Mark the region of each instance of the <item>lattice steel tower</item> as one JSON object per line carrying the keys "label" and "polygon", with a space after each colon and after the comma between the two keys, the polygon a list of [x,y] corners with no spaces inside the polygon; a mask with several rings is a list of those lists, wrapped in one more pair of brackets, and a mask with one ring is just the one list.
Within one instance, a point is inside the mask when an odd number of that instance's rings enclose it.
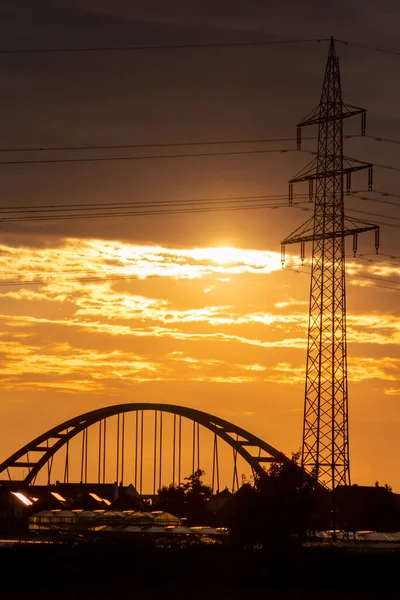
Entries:
{"label": "lattice steel tower", "polygon": [[361,115],[361,134],[365,135],[366,115],[365,110],[342,102],[339,62],[332,37],[330,45],[320,103],[297,127],[298,150],[301,148],[301,128],[307,125],[318,125],[318,147],[315,159],[289,182],[289,199],[293,199],[293,183],[309,181],[310,202],[314,200],[314,216],[282,242],[282,263],[285,259],[285,245],[300,243],[302,261],[306,242],[312,242],[312,260],[303,433],[302,452],[302,464],[306,471],[314,474],[317,480],[333,490],[338,485],[350,485],[346,329],[345,254],[345,236],[353,235],[353,252],[357,251],[357,234],[366,231],[375,230],[375,247],[379,246],[379,228],[372,224],[347,218],[344,214],[344,183],[346,178],[347,193],[350,193],[351,172],[368,169],[368,188],[372,190],[372,165],[343,157],[343,120],[354,115]]}

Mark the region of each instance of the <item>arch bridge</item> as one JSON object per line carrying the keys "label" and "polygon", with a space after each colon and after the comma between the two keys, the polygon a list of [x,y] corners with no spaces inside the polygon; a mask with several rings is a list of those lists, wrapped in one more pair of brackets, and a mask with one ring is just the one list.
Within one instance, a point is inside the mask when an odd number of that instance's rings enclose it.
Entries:
{"label": "arch bridge", "polygon": [[[265,476],[265,466],[272,462],[284,463],[290,460],[281,452],[255,435],[223,419],[199,410],[169,404],[127,403],[97,409],[68,420],[37,437],[13,454],[0,465],[0,477],[2,481],[20,482],[26,485],[38,483],[40,478],[48,485],[56,478],[70,484],[75,469],[75,477],[83,483],[106,483],[112,481],[132,483],[140,494],[157,491],[162,485],[181,483],[183,475],[189,475],[197,469],[205,469],[205,462],[210,468],[208,474],[212,491],[221,489],[222,482],[234,491],[239,487],[239,469],[246,467],[250,475]],[[227,468],[227,456],[232,464]]]}

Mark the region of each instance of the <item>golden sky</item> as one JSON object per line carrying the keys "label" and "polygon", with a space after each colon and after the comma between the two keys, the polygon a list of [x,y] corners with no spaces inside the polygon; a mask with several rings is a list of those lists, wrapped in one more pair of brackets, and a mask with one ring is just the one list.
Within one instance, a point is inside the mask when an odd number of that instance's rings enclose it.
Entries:
{"label": "golden sky", "polygon": [[[3,273],[0,291],[2,416],[8,420],[0,442],[0,454],[6,456],[42,431],[82,412],[114,403],[148,401],[184,404],[225,418],[253,432],[287,454],[300,448],[301,436],[308,305],[309,265],[300,266],[297,257],[289,258],[288,266],[301,272],[282,270],[278,252],[225,247],[173,247],[131,244],[113,240],[67,238],[44,247],[0,245],[0,267]],[[374,263],[348,260],[348,322],[352,480],[369,485],[379,478],[400,487],[395,459],[390,459],[395,441],[400,391],[398,346],[400,327],[397,317],[383,307],[386,301],[393,302],[398,292],[374,285],[400,269],[384,262]],[[357,277],[361,275],[377,277],[378,281]]]}

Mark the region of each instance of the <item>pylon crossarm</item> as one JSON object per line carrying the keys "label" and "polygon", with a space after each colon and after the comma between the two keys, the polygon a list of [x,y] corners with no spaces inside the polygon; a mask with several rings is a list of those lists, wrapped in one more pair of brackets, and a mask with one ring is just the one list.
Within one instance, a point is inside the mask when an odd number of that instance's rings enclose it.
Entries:
{"label": "pylon crossarm", "polygon": [[[342,104],[342,110],[338,113],[324,117],[323,122],[330,122],[339,120],[342,121],[347,118],[359,115],[361,115],[361,135],[364,136],[366,129],[366,109],[349,104]],[[319,104],[297,125],[297,149],[300,150],[302,141],[302,135],[301,131],[303,127],[315,125],[319,125],[321,121],[321,109]]]}
{"label": "pylon crossarm", "polygon": [[320,106],[319,104],[302,119],[297,126],[298,127],[302,127],[308,124],[309,121],[316,118],[317,114],[319,117],[320,111]]}
{"label": "pylon crossarm", "polygon": [[[359,109],[344,111],[338,114],[329,116],[323,121],[325,122],[340,121],[350,117],[365,113],[365,109]],[[302,127],[306,126],[317,125],[322,121],[319,115],[318,116],[308,119],[300,123],[297,127]]]}
{"label": "pylon crossarm", "polygon": [[347,111],[345,116],[355,116],[359,114],[361,115],[365,114],[365,118],[366,116],[366,109],[347,103],[343,103],[342,105],[343,111]]}
{"label": "pylon crossarm", "polygon": [[313,169],[314,165],[316,167],[317,163],[317,159],[313,158],[296,176],[289,180],[289,185],[300,180],[299,178],[300,178],[314,172]]}
{"label": "pylon crossarm", "polygon": [[363,170],[368,169],[372,169],[373,165],[370,163],[362,163],[362,164],[345,167],[339,170],[328,170],[323,172],[313,171],[309,171],[301,175],[301,174],[296,176],[289,181],[289,185],[290,184],[312,180],[316,180],[325,177],[334,177],[346,175],[346,174]]}
{"label": "pylon crossarm", "polygon": [[379,229],[379,227],[375,225],[371,225],[363,228],[346,229],[342,231],[338,231],[318,234],[311,233],[310,235],[306,235],[295,237],[290,237],[281,242],[282,245],[286,245],[300,243],[322,240],[341,238],[351,235],[359,234],[365,232]]}
{"label": "pylon crossarm", "polygon": [[290,240],[301,237],[313,231],[313,223],[314,219],[312,218],[311,218],[298,228],[289,235],[285,240],[281,241],[281,245],[287,245],[285,244],[295,243]]}

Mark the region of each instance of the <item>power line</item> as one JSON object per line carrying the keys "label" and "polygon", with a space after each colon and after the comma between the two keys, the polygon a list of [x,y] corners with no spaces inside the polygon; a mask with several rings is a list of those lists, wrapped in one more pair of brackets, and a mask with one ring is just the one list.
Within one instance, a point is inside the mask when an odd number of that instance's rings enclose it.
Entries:
{"label": "power line", "polygon": [[379,190],[373,190],[373,193],[379,194],[386,197],[393,197],[400,198],[400,194],[396,193]]}
{"label": "power line", "polygon": [[[183,142],[163,142],[139,144],[109,144],[85,145],[63,146],[41,146],[19,147],[0,147],[0,152],[7,153],[61,152],[78,151],[96,151],[126,149],[135,149],[187,147],[225,145],[238,145],[266,143],[296,142],[298,138],[290,137],[276,138],[263,138],[224,140],[206,140]],[[360,134],[350,134],[343,137],[349,139],[364,137],[374,137]],[[316,136],[302,137],[302,141],[314,141],[318,139]],[[393,140],[386,140],[383,138],[372,138],[381,141],[390,141],[393,143],[400,143]]]}
{"label": "power line", "polygon": [[398,145],[400,145],[400,140],[399,140],[377,136],[365,134],[363,137],[374,140],[374,141],[379,142],[383,142]]}
{"label": "power line", "polygon": [[[0,54],[41,54],[52,53],[57,54],[80,53],[128,52],[142,51],[201,49],[268,46],[281,45],[320,43],[330,41],[330,38],[312,38],[310,39],[266,40],[250,41],[225,42],[203,43],[169,44],[140,45],[126,46],[83,47],[57,48],[6,48],[0,49]],[[400,56],[400,52],[379,47],[340,39],[335,39],[335,41],[349,47],[353,47],[396,56]]]}
{"label": "power line", "polygon": [[[111,144],[64,146],[56,146],[6,147],[0,148],[1,153],[31,153],[93,151],[163,148],[236,145],[293,142],[298,138],[283,137],[281,138],[264,138],[225,140],[213,140],[181,142],[163,142],[140,144]],[[273,148],[275,149],[248,150],[212,152],[207,151],[199,153],[181,154],[146,155],[124,156],[88,157],[53,159],[29,159],[0,161],[0,165],[15,164],[35,164],[85,162],[110,161],[139,160],[197,157],[267,153],[292,152],[298,148]],[[379,141],[385,141],[395,144],[400,144],[400,141],[374,136],[354,134],[346,135],[346,139],[365,137]],[[399,168],[386,165],[376,164],[377,167],[393,170],[400,170]],[[317,137],[309,136],[302,139],[309,141],[315,141]],[[303,149],[300,151],[315,155],[314,151]]]}
{"label": "power line", "polygon": [[390,219],[393,220],[400,221],[400,217],[397,217],[383,214],[366,211],[353,209],[347,209],[346,212],[356,213],[360,214],[364,214],[377,217]]}
{"label": "power line", "polygon": [[400,56],[400,52],[386,49],[369,45],[337,39],[334,40],[338,42],[347,46],[355,47],[369,50],[374,51],[380,53],[388,54],[398,56]]}
{"label": "power line", "polygon": [[[178,142],[151,143],[141,144],[125,144],[103,145],[62,146],[34,147],[18,147],[0,148],[0,152],[8,153],[37,152],[79,151],[88,151],[127,149],[137,149],[177,147],[188,147],[220,145],[233,145],[286,142],[295,142],[296,138],[284,137],[286,138],[264,138],[233,140],[206,140],[200,141]],[[315,140],[315,137],[308,137],[304,140]]]}
{"label": "power line", "polygon": [[129,217],[163,215],[170,215],[200,213],[217,212],[225,212],[262,209],[278,209],[292,206],[288,203],[282,203],[278,204],[258,204],[241,206],[209,207],[190,207],[178,209],[173,209],[155,210],[151,211],[147,210],[139,211],[113,212],[89,214],[84,214],[58,215],[54,216],[48,215],[35,216],[31,215],[22,217],[16,216],[0,218],[0,223],[18,222],[74,220],[125,217]]}
{"label": "power line", "polygon": [[330,41],[326,38],[318,39],[299,39],[277,40],[244,41],[232,42],[199,43],[183,44],[170,44],[122,46],[90,47],[50,48],[13,49],[11,48],[0,49],[0,54],[29,54],[58,53],[85,53],[108,52],[123,52],[142,51],[165,50],[196,49],[239,47],[263,46],[274,45],[319,43],[321,42]]}
{"label": "power line", "polygon": [[[128,149],[137,149],[179,147],[214,146],[215,145],[239,145],[264,143],[295,142],[298,138],[290,137],[284,137],[280,138],[264,138],[224,140],[206,140],[183,142],[163,142],[139,144],[108,144],[64,146],[42,146],[20,147],[0,147],[0,152],[8,153],[43,152],[92,151]],[[343,137],[349,139],[363,137],[370,137],[379,141],[389,141],[400,144],[400,141],[390,140],[366,135],[356,134],[350,134]],[[318,139],[316,136],[302,137],[302,141],[314,141]]]}
{"label": "power line", "polygon": [[400,167],[398,167],[387,165],[382,164],[374,163],[374,167],[382,168],[383,169],[395,171],[400,171]]}
{"label": "power line", "polygon": [[95,157],[73,158],[47,159],[32,159],[22,160],[0,161],[0,165],[13,165],[20,164],[24,165],[37,164],[78,163],[97,162],[120,161],[150,160],[159,159],[175,159],[199,157],[208,157],[242,155],[248,155],[272,153],[280,153],[297,152],[297,148],[284,148],[282,149],[263,149],[245,150],[231,151],[209,152],[204,152],[185,154],[142,155],[127,156],[119,157]]}
{"label": "power line", "polygon": [[[375,167],[390,170],[396,171],[400,171],[400,167],[396,167],[394,166],[377,163],[374,162],[373,165]],[[367,165],[365,166],[372,164],[369,162],[360,160],[352,158],[347,156],[348,157],[344,157],[348,165],[352,164],[348,161],[356,162],[360,164]],[[315,152],[308,150],[304,151],[310,154],[316,154]]]}
{"label": "power line", "polygon": [[[66,282],[85,283],[89,283],[105,281],[117,281],[122,279],[126,280],[127,279],[136,278],[134,279],[140,278],[138,274],[133,273],[129,274],[116,275],[108,277],[98,277],[100,276],[78,278],[74,279],[67,279]],[[27,285],[46,285],[50,283],[58,282],[59,280],[58,273],[57,276],[47,279],[39,279],[28,281],[19,281],[11,280],[7,281],[3,280],[0,280],[0,287],[22,286]],[[160,276],[152,274],[154,275],[147,275],[146,278],[155,278]]]}
{"label": "power line", "polygon": [[[388,219],[398,221],[400,221],[400,217],[393,216],[384,214],[348,208],[345,213],[363,214],[375,217]],[[364,201],[368,201],[380,203],[395,206],[400,208],[400,203],[393,202],[386,200],[359,195],[358,193],[351,193],[349,197],[356,198]],[[395,223],[390,223],[374,220],[377,225],[387,226],[396,228],[400,228],[400,225],[396,225]],[[389,196],[396,197],[400,198],[400,195],[393,193],[385,192],[374,190],[374,193],[380,194],[384,196]],[[314,209],[305,207],[299,206],[297,207],[304,211],[311,211]],[[296,204],[304,204],[300,202]],[[368,222],[360,220],[362,222]]]}
{"label": "power line", "polygon": [[[380,198],[374,198],[366,196],[363,196],[356,193],[351,193],[351,197],[352,197],[365,201],[367,201],[379,203],[393,206],[400,207],[400,203],[387,200],[384,200]],[[396,197],[396,194],[389,194],[391,196],[400,198],[400,195]],[[374,190],[375,193],[380,193],[382,192],[378,192]],[[383,195],[387,195],[388,194],[383,194]]]}
{"label": "power line", "polygon": [[[46,285],[58,281],[60,276],[69,274],[86,273],[90,273],[90,271],[78,270],[67,272],[58,272],[52,277],[52,273],[49,273],[49,278],[43,279],[35,279],[28,281],[2,280],[0,278],[0,287],[35,285]],[[128,274],[113,275],[108,277],[92,276],[66,279],[67,282],[87,283],[109,281],[114,281],[139,277],[138,273],[130,273]],[[349,277],[356,277],[376,281],[381,281],[398,285],[400,281],[374,276],[357,274],[353,274]],[[286,266],[285,269],[300,274],[310,274],[310,271],[297,269]],[[396,288],[374,283],[374,287],[380,287],[397,291],[400,291],[400,287]],[[23,272],[16,273],[8,272],[4,274],[13,275],[24,275]],[[146,277],[156,278],[161,276],[153,274]],[[128,265],[122,268],[133,268],[133,265]],[[28,273],[35,276],[42,273]]]}
{"label": "power line", "polygon": [[[394,223],[390,223],[384,222],[374,219],[374,224],[378,225],[391,227],[396,228],[400,228],[400,225],[398,225]],[[366,223],[364,224],[369,225],[371,224],[370,221],[366,221],[362,219],[358,219],[360,223]],[[349,209],[345,212],[356,212],[358,211],[349,210]],[[391,217],[386,217],[385,215],[385,218],[389,218]]]}
{"label": "power line", "polygon": [[[28,275],[34,276],[43,275],[51,275],[51,273],[47,271],[42,272],[38,271],[32,272],[32,270],[26,271],[19,270],[21,271],[2,271],[3,275],[25,276]],[[358,254],[355,258],[351,253],[345,256],[346,259],[363,260],[369,262],[376,263],[390,264],[388,261],[376,259],[366,258],[367,254]],[[87,269],[76,269],[69,271],[57,271],[56,276],[64,275],[93,274],[93,270]],[[120,265],[117,269],[133,269],[134,265]],[[386,256],[392,259],[396,258],[400,259],[400,257],[386,254],[379,254],[379,256]],[[293,270],[287,263],[286,263],[285,269]],[[294,266],[299,266],[298,262],[293,262]],[[102,271],[96,268],[96,272],[97,274]],[[132,274],[125,275],[121,273],[118,277],[122,275],[125,276],[129,276]],[[107,273],[111,272],[108,270],[102,270]],[[400,283],[396,281],[391,280],[394,283]],[[369,276],[362,276],[365,277],[372,278]],[[132,275],[137,276],[134,272]],[[373,254],[374,258],[377,254]],[[0,282],[4,282],[4,280],[0,280]],[[350,276],[356,276],[355,274]],[[377,277],[371,277],[374,279]]]}
{"label": "power line", "polygon": [[145,216],[158,215],[181,214],[211,212],[216,212],[242,210],[260,209],[271,208],[275,209],[285,207],[289,207],[289,203],[276,205],[253,205],[237,206],[215,207],[192,208],[156,210],[131,211],[121,212],[112,212],[88,214],[78,214],[58,215],[54,216],[50,215],[28,216],[16,216],[0,218],[0,223],[11,222],[44,221],[69,220],[94,219],[103,218],[113,218],[133,216]]}
{"label": "power line", "polygon": [[389,254],[380,253],[380,256],[385,256],[391,259],[399,259],[400,261],[400,256]]}
{"label": "power line", "polygon": [[[366,262],[373,263],[380,263],[386,265],[392,265],[400,268],[400,263],[399,261],[395,262],[391,262],[391,261],[368,258],[365,257],[369,255],[368,254],[364,255],[365,254],[357,254],[356,258],[355,256],[354,258],[358,260],[362,260]],[[381,254],[379,255],[382,256],[389,256],[394,259],[395,257],[389,255]]]}
{"label": "power line", "polygon": [[[263,143],[295,142],[298,138],[288,137],[276,138],[261,138],[245,139],[223,140],[206,140],[182,142],[164,142],[137,144],[138,143],[118,144],[97,144],[87,145],[53,146],[10,147],[0,147],[0,152],[7,153],[31,153],[83,151],[93,151],[112,150],[135,149],[162,148],[189,147],[205,146],[226,145],[264,144]],[[400,145],[400,140],[393,139],[372,135],[349,134],[344,136],[345,139],[350,139],[364,137],[379,142],[385,142]],[[302,137],[302,141],[314,141],[319,139],[315,136]]]}
{"label": "power line", "polygon": [[[400,227],[400,225],[396,225],[395,223],[390,223],[384,222],[374,219],[374,224],[379,225],[391,227],[398,228]],[[347,212],[358,213],[362,213],[365,211],[358,211],[354,209],[346,209],[346,214]],[[358,219],[360,223],[364,223],[368,225],[371,225],[370,221],[366,221],[362,219]],[[382,218],[397,219],[396,217],[392,217],[387,215],[380,215]],[[371,215],[375,215],[377,213],[367,213]],[[302,209],[305,210],[307,209]]]}
{"label": "power line", "polygon": [[[82,278],[72,280],[68,279],[68,281],[85,281],[119,279],[122,278],[136,277],[137,273],[131,273],[127,274],[114,275],[105,278],[96,276],[92,277]],[[3,275],[24,276],[29,275],[37,277],[39,275],[53,275],[48,272],[16,271],[12,272],[3,271]],[[56,276],[83,274],[90,275],[94,274],[92,270],[75,269],[71,271],[57,271]],[[9,280],[5,281],[0,279],[0,284],[9,285],[9,284],[16,285],[23,283],[35,284],[48,283],[47,279],[36,280],[17,282],[13,280]],[[364,258],[368,255],[362,254],[355,257],[352,255],[346,255],[347,258],[365,261],[375,263],[392,264],[378,259]],[[377,277],[365,275],[352,274],[351,277],[360,277],[373,280],[382,281],[382,277]],[[120,269],[133,269],[134,265],[122,265],[117,268]],[[400,281],[383,279],[389,283],[400,284]],[[288,266],[284,267],[289,270],[295,270],[295,272],[301,272],[305,273],[306,271],[299,271]],[[380,254],[380,256],[387,256],[390,258],[400,258],[392,255]],[[95,273],[99,273],[98,268]],[[110,271],[102,271],[106,273]],[[157,275],[153,275],[154,277],[158,277]]]}
{"label": "power line", "polygon": [[[353,274],[349,277],[356,277],[366,279],[377,280],[382,281],[392,282],[397,285],[399,285],[400,281],[391,280],[383,279],[379,277],[375,277],[365,276],[357,274]],[[286,270],[292,271],[298,274],[310,275],[312,271],[307,271],[298,269],[294,269],[290,267],[285,267]],[[374,282],[373,287],[377,287],[381,288],[388,289],[395,291],[400,291],[400,287],[395,287],[387,286],[380,284],[375,284]]]}
{"label": "power line", "polygon": [[[39,205],[14,207],[12,206],[0,207],[0,214],[8,214],[0,218],[0,222],[45,221],[108,218],[117,217],[172,214],[179,214],[260,209],[277,209],[289,206],[287,194],[278,195],[238,196],[211,198],[197,198],[177,200],[138,201],[109,203],[92,203],[80,204],[74,203],[55,205]],[[308,203],[306,194],[297,194],[293,206],[298,208],[298,205]]]}
{"label": "power line", "polygon": [[[378,263],[386,265],[393,265],[400,268],[400,262],[392,262],[385,260],[381,260],[376,258],[376,253],[364,253],[362,254],[358,254],[355,256],[351,254],[345,256],[344,258],[354,260],[361,260],[370,263]],[[352,276],[381,280],[381,277],[377,278],[372,276],[352,274]],[[379,253],[379,256],[384,256],[388,257],[392,259],[400,258],[396,256],[382,253]],[[393,283],[400,284],[400,281],[388,280],[384,280]],[[374,258],[366,258],[369,256],[374,256]]]}
{"label": "power line", "polygon": [[[351,277],[354,277],[366,279],[378,281],[382,281],[382,278],[380,277],[374,276],[370,276],[359,274],[352,274]],[[400,281],[396,280],[389,279],[385,278],[384,281],[388,283],[392,283],[397,285],[400,284]]]}
{"label": "power line", "polygon": [[[242,203],[257,201],[288,201],[288,194],[276,194],[272,195],[264,194],[256,196],[232,196],[203,198],[198,198],[174,200],[167,200],[147,201],[143,200],[124,202],[103,202],[79,203],[31,205],[23,206],[0,206],[0,212],[24,213],[41,212],[55,212],[77,210],[87,211],[94,210],[101,208],[110,210],[129,207],[134,207],[138,208],[142,207],[149,208],[161,206],[176,206],[198,204],[217,204],[231,202],[244,202]],[[308,198],[308,194],[297,194],[293,197],[299,199]]]}

